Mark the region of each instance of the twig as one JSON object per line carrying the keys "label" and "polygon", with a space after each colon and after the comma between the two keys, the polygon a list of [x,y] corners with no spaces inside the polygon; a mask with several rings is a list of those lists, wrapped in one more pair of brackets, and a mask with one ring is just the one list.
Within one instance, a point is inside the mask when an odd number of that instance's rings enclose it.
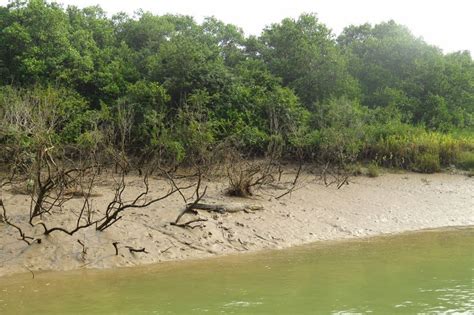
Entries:
{"label": "twig", "polygon": [[34,272],[25,265],[24,264],[25,269],[27,269],[32,275],[32,279],[36,278],[35,277],[35,276]]}
{"label": "twig", "polygon": [[[182,216],[188,212],[192,211],[194,208],[200,201],[205,195],[207,191],[207,186],[205,187],[203,192],[201,194],[200,191],[202,176],[200,169],[198,172],[198,180],[195,191],[195,195],[196,197],[194,201],[186,206],[178,216],[174,222],[175,225],[177,225]],[[177,189],[178,189],[184,200],[186,203],[186,200],[177,186],[174,184],[176,188]]]}
{"label": "twig", "polygon": [[114,199],[108,205],[105,213],[105,217],[98,221],[97,223],[101,223],[96,226],[96,230],[103,231],[111,226],[121,219],[120,214],[124,211],[128,209],[137,208],[145,208],[157,202],[167,198],[177,192],[181,189],[185,189],[190,187],[182,188],[172,188],[165,194],[160,197],[151,200],[147,202],[146,201],[140,202],[144,197],[148,195],[149,191],[148,177],[146,174],[144,178],[145,190],[141,193],[131,202],[127,203],[122,200],[122,197],[126,187],[125,182],[125,175],[126,174],[122,173],[121,180],[116,190]]}
{"label": "twig", "polygon": [[117,257],[119,253],[118,246],[119,242],[113,242],[112,245],[114,246],[115,250],[115,254]]}
{"label": "twig", "polygon": [[238,240],[242,247],[246,250],[248,250],[248,249],[245,245],[243,241],[239,238],[238,239]]}
{"label": "twig", "polygon": [[293,192],[296,186],[293,186],[284,193],[274,198],[278,200],[283,197]]}
{"label": "twig", "polygon": [[349,184],[348,181],[348,176],[345,176],[347,177],[343,177],[345,178],[338,184],[337,189],[339,189],[345,184],[349,185],[347,184]]}
{"label": "twig", "polygon": [[183,223],[181,223],[171,222],[170,225],[179,227],[183,228],[187,228],[188,227],[192,229],[196,228],[197,227],[202,227],[202,225],[199,225],[191,226],[192,223],[201,222],[205,222],[209,220],[207,219],[199,218],[197,219],[191,220],[187,222]]}
{"label": "twig", "polygon": [[298,169],[294,179],[292,185],[295,186],[298,180],[301,173],[302,168],[303,164],[302,161],[300,161]]}
{"label": "twig", "polygon": [[[19,233],[21,238],[19,240],[23,241],[29,245],[31,245],[35,240],[34,238],[26,235],[20,227],[12,223],[8,218],[5,206],[2,199],[0,199],[0,207],[2,208],[3,212],[3,221],[8,225],[16,229]],[[35,241],[38,243],[41,243],[41,239],[39,239]]]}
{"label": "twig", "polygon": [[77,242],[82,246],[82,250],[81,257],[84,262],[87,254],[87,248],[86,248],[84,243],[80,240],[78,238]]}
{"label": "twig", "polygon": [[161,254],[165,253],[174,246],[171,246],[166,249],[161,251]]}

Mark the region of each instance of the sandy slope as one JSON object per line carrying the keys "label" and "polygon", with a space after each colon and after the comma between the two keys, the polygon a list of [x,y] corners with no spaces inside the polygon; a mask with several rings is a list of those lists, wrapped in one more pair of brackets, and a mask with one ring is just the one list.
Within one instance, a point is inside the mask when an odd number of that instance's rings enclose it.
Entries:
{"label": "sandy slope", "polygon": [[[146,209],[133,209],[125,214],[122,220],[105,232],[100,233],[91,228],[70,236],[60,233],[54,233],[48,237],[42,237],[40,227],[36,231],[36,235],[42,238],[42,243],[29,246],[17,240],[17,231],[0,222],[0,276],[31,270],[65,270],[83,268],[105,268],[143,264],[273,248],[281,248],[315,241],[359,237],[439,227],[474,225],[474,179],[459,175],[437,174],[433,175],[411,174],[386,174],[377,178],[356,177],[351,179],[351,183],[338,190],[334,187],[326,187],[306,176],[306,186],[279,200],[272,197],[283,192],[276,189],[263,191],[252,200],[241,200],[224,196],[225,181],[208,183],[207,203],[242,202],[264,206],[264,210],[251,213],[242,212],[225,214],[199,212],[199,217],[208,219],[201,228],[185,229],[169,225],[183,206],[183,201],[176,195]],[[29,196],[13,194],[7,190],[2,195],[12,221],[19,222],[27,218],[29,206]],[[102,178],[102,185],[95,191],[103,195],[94,199],[95,208],[104,209],[113,192],[110,175]],[[129,198],[142,189],[142,184],[139,178],[131,176],[127,178]],[[72,225],[60,213],[43,219],[49,224]],[[163,182],[155,179],[151,181],[152,195],[156,195],[163,190]],[[124,246],[145,247],[149,254],[129,252]],[[82,258],[78,238],[87,246],[87,254]],[[65,211],[79,207],[79,200],[75,200]],[[120,253],[116,256],[113,241],[119,241]],[[188,214],[181,221],[186,221],[196,217]]]}

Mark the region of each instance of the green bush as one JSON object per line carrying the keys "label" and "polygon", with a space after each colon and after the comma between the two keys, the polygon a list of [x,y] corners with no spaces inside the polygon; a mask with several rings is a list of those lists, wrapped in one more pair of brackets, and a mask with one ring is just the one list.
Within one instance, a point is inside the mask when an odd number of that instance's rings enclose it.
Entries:
{"label": "green bush", "polygon": [[424,173],[434,173],[440,171],[441,168],[440,163],[439,155],[435,153],[431,152],[426,152],[420,154],[415,157],[415,162],[413,166],[413,170]]}
{"label": "green bush", "polygon": [[456,163],[456,166],[459,168],[467,170],[474,170],[474,152],[462,152],[459,156]]}
{"label": "green bush", "polygon": [[345,170],[350,174],[354,176],[362,175],[363,173],[362,166],[358,163],[354,163],[356,164],[350,164],[346,165]]}
{"label": "green bush", "polygon": [[373,178],[378,177],[380,175],[379,170],[379,168],[377,164],[375,163],[370,163],[367,169],[367,176]]}

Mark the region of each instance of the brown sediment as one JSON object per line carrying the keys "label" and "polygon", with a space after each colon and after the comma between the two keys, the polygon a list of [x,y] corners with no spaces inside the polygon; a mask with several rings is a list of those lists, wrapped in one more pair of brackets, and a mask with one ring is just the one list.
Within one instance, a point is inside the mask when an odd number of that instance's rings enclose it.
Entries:
{"label": "brown sediment", "polygon": [[[205,202],[212,204],[244,204],[263,206],[264,210],[227,213],[199,211],[198,215],[186,214],[180,223],[195,221],[188,227],[171,225],[185,205],[180,197],[176,195],[148,208],[129,210],[121,221],[104,232],[96,232],[93,226],[72,236],[61,233],[43,236],[41,228],[33,231],[36,237],[41,237],[41,244],[28,245],[18,240],[17,231],[0,222],[0,276],[16,273],[43,270],[68,270],[84,268],[110,268],[120,266],[130,266],[276,248],[283,248],[317,241],[356,238],[442,227],[474,225],[474,179],[461,175],[439,174],[429,175],[409,173],[405,174],[386,174],[376,178],[356,177],[340,189],[333,186],[327,187],[318,182],[308,181],[300,188],[278,200],[273,197],[281,194],[277,187],[261,192],[253,199],[232,198],[225,195],[225,181],[209,182]],[[16,222],[27,221],[30,197],[5,191],[2,198],[9,211],[9,218]],[[113,192],[112,185],[105,183],[96,189],[93,204],[95,209],[104,209]],[[59,213],[43,219],[50,224],[68,225],[75,219],[68,215]],[[128,176],[128,193],[131,197],[142,189],[140,178]],[[153,195],[158,195],[164,185],[156,179],[150,181]],[[69,211],[75,207],[72,203],[65,211]]]}

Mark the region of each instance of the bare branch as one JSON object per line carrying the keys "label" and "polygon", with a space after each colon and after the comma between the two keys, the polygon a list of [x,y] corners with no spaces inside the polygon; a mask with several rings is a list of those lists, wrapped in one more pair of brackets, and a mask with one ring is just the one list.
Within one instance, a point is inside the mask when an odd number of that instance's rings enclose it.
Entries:
{"label": "bare branch", "polygon": [[176,186],[171,188],[168,192],[160,197],[152,199],[149,201],[140,201],[149,194],[149,185],[147,176],[144,177],[145,190],[136,197],[133,201],[128,203],[123,201],[122,196],[125,190],[126,186],[124,178],[125,175],[122,172],[122,177],[120,183],[117,187],[115,193],[114,199],[110,202],[105,213],[105,217],[97,222],[96,230],[101,231],[105,230],[114,224],[122,218],[121,213],[128,209],[139,208],[145,208],[155,203],[165,199],[169,197],[182,189],[186,189],[190,187],[180,188]]}
{"label": "bare branch", "polygon": [[[195,191],[194,196],[195,196],[195,200],[191,203],[186,205],[186,206],[180,214],[179,214],[174,223],[174,225],[178,225],[178,223],[182,216],[187,213],[192,211],[196,205],[197,204],[198,204],[205,195],[207,191],[207,185],[204,189],[202,193],[200,191],[202,179],[202,174],[200,170],[199,169],[198,176],[198,180]],[[185,202],[187,202],[187,199],[182,195]]]}
{"label": "bare branch", "polygon": [[202,227],[202,225],[190,225],[193,223],[200,222],[204,222],[208,221],[208,219],[198,218],[199,219],[194,219],[184,223],[181,224],[174,222],[169,223],[173,226],[181,227],[182,228],[189,228],[193,229],[197,227]]}
{"label": "bare branch", "polygon": [[29,245],[33,244],[34,242],[41,243],[41,239],[36,240],[32,237],[26,235],[21,228],[10,221],[7,215],[7,212],[4,204],[2,199],[0,199],[0,207],[2,208],[3,214],[3,221],[8,225],[16,229],[19,233],[21,238],[19,240],[23,241]]}

